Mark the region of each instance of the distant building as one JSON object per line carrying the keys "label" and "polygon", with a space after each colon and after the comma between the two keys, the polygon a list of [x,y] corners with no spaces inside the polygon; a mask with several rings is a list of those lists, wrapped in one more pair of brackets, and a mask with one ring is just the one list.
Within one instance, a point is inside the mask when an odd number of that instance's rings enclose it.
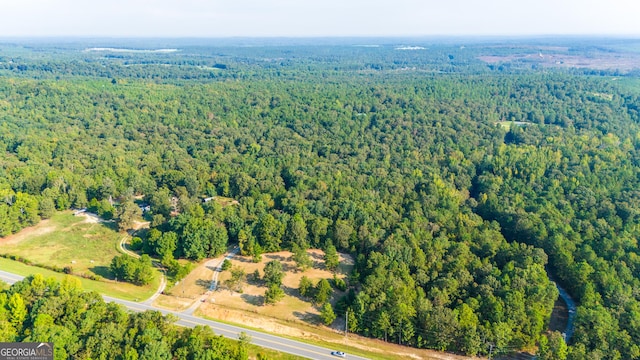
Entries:
{"label": "distant building", "polygon": [[215,199],[215,197],[206,197],[208,198],[204,198],[203,201],[205,203],[209,202]]}

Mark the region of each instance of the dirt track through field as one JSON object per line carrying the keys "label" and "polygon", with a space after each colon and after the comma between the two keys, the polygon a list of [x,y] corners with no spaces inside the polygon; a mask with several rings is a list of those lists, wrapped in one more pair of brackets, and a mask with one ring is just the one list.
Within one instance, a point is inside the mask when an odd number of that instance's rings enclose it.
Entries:
{"label": "dirt track through field", "polygon": [[0,239],[0,244],[17,244],[26,239],[30,237],[35,236],[44,235],[51,232],[55,230],[55,226],[48,226],[50,220],[46,219],[41,221],[37,224],[33,226],[25,228],[20,231],[19,232]]}

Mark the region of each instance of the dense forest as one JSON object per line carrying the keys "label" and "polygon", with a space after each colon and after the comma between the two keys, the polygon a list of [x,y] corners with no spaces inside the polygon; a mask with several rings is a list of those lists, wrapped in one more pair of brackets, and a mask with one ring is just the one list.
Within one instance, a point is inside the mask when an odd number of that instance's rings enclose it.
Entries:
{"label": "dense forest", "polygon": [[46,279],[40,275],[35,275],[15,284],[8,289],[0,290],[0,342],[52,342],[54,346],[54,360],[73,359],[125,359],[129,360],[142,359],[216,359],[248,359],[248,343],[232,341],[217,335],[208,327],[183,328],[173,324],[175,320],[158,312],[149,311],[138,313],[130,313],[123,306],[113,303],[106,303],[98,293],[82,291],[79,280],[69,277],[58,283],[54,278]]}
{"label": "dense forest", "polygon": [[[223,253],[229,244],[239,244],[244,254],[254,255],[283,249],[334,248],[352,254],[357,262],[348,282],[349,292],[336,306],[338,316],[349,316],[349,331],[407,345],[476,355],[541,346],[541,358],[570,359],[640,359],[640,255],[637,239],[640,235],[640,172],[639,101],[632,72],[597,71],[540,67],[527,62],[490,65],[476,59],[488,46],[430,45],[429,51],[408,51],[389,46],[357,47],[344,45],[227,47],[166,53],[83,52],[69,45],[39,51],[8,45],[0,59],[0,236],[6,236],[51,215],[55,210],[88,207],[104,216],[116,218],[126,229],[136,195],[149,204],[152,227],[138,247],[173,267],[177,257],[198,260]],[[566,350],[546,329],[557,292],[547,273],[551,273],[579,303],[575,334]],[[201,200],[215,195],[238,200],[234,207]]]}

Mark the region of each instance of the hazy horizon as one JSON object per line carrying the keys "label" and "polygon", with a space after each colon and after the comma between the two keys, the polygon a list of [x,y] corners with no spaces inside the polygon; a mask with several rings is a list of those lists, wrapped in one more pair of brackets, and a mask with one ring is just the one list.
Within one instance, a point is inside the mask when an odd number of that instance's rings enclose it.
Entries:
{"label": "hazy horizon", "polygon": [[323,1],[281,0],[240,0],[233,2],[186,0],[179,3],[167,0],[114,0],[107,2],[89,2],[78,0],[26,0],[18,2],[4,1],[0,24],[0,38],[25,37],[158,38],[225,38],[234,37],[247,38],[370,37],[504,37],[579,36],[632,37],[640,35],[640,25],[635,16],[640,10],[640,4],[630,0],[614,0],[607,2],[568,0],[547,0],[516,2],[505,0],[489,0],[481,2],[466,0],[451,0],[445,4],[439,1],[397,0],[392,2],[380,0],[327,0]]}

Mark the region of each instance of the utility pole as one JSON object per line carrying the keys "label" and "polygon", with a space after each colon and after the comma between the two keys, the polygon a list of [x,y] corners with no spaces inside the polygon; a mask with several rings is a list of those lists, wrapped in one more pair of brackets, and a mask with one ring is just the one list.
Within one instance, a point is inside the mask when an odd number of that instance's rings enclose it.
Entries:
{"label": "utility pole", "polygon": [[345,321],[345,339],[346,341],[348,330],[348,320],[349,308],[347,308],[345,316],[346,323]]}

